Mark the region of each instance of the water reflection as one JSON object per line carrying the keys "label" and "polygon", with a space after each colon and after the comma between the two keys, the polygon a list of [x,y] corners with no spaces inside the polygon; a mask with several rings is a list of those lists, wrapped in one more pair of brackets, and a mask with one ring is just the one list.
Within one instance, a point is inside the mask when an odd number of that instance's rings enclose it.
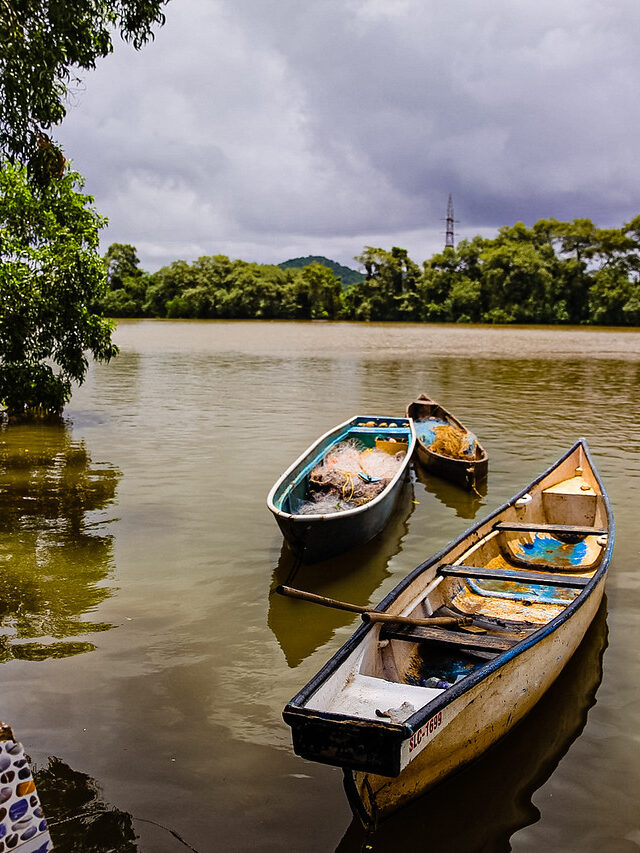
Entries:
{"label": "water reflection", "polygon": [[4,427],[0,435],[0,662],[16,659],[40,660],[77,654],[94,649],[91,641],[70,639],[91,632],[106,630],[110,625],[84,619],[113,591],[104,583],[112,568],[112,537],[104,532],[108,516],[106,510],[113,501],[120,473],[110,465],[93,463],[83,441],[73,441],[68,425],[39,424]]}
{"label": "water reflection", "polygon": [[[375,853],[397,850],[399,836],[410,849],[432,853],[507,853],[511,848],[509,841],[514,832],[537,821],[541,814],[532,802],[532,795],[549,777],[574,741],[582,732],[602,678],[602,658],[607,644],[606,597],[581,645],[559,678],[525,720],[474,764],[438,786],[425,796],[390,817],[368,841]],[[367,836],[355,817],[335,853],[360,853]]]}
{"label": "water reflection", "polygon": [[88,775],[72,769],[68,764],[56,757],[50,757],[46,767],[34,769],[34,778],[39,795],[44,808],[55,849],[58,853],[127,853],[136,853],[138,849],[131,815],[106,804],[96,781]]}
{"label": "water reflection", "polygon": [[333,637],[336,631],[354,621],[354,613],[325,607],[276,594],[274,590],[280,584],[286,584],[326,596],[364,606],[369,604],[375,592],[390,573],[388,567],[390,560],[401,551],[403,538],[407,535],[409,518],[414,508],[414,483],[408,479],[401,490],[395,510],[385,529],[371,541],[354,551],[320,563],[299,565],[284,542],[281,554],[273,573],[268,615],[268,626],[274,634],[284,654],[289,667],[294,668]]}
{"label": "water reflection", "polygon": [[99,783],[89,775],[74,769],[63,760],[51,755],[43,767],[33,767],[33,777],[47,820],[47,824],[56,853],[136,853],[146,851],[157,853],[176,853],[187,850],[199,853],[181,834],[168,823],[171,813],[161,822],[120,810],[106,801]]}
{"label": "water reflection", "polygon": [[474,520],[480,508],[486,505],[485,499],[488,489],[487,478],[476,484],[474,490],[468,491],[456,485],[426,472],[416,463],[415,468],[416,478],[422,485],[427,492],[437,498],[443,505],[454,510],[457,517]]}

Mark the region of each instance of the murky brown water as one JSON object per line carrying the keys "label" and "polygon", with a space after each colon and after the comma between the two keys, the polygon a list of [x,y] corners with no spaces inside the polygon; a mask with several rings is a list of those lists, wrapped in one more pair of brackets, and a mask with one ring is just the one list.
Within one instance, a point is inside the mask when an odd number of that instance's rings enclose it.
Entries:
{"label": "murky brown water", "polygon": [[382,826],[373,842],[376,851],[396,851],[401,844],[430,853],[474,853],[478,851],[632,851],[640,849],[640,582],[637,522],[640,479],[640,331],[481,328],[450,326],[128,321],[117,329],[122,355],[109,366],[95,366],[68,408],[68,428],[10,428],[0,434],[0,718],[12,724],[38,769],[39,788],[59,851],[172,853],[195,851],[359,851],[365,837],[346,805],[339,770],[302,761],[293,754],[281,708],[349,635],[357,623],[348,614],[269,595],[292,567],[264,500],[278,474],[323,431],[354,414],[401,414],[413,395],[424,390],[455,412],[479,436],[491,456],[487,495],[473,498],[444,483],[415,475],[382,539],[328,565],[302,569],[297,582],[309,589],[362,604],[380,600],[404,574],[545,469],[579,436],[585,436],[610,494],[618,528],[606,604],[567,671],[524,724],[479,762]]}

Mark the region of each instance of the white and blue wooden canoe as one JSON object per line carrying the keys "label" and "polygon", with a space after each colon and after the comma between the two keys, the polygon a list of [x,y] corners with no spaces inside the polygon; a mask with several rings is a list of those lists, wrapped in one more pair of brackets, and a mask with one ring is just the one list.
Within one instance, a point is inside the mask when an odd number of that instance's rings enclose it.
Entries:
{"label": "white and blue wooden canoe", "polygon": [[[371,416],[356,416],[333,428],[318,439],[288,468],[271,489],[267,499],[268,508],[273,514],[291,550],[305,562],[311,563],[330,558],[370,540],[384,528],[394,509],[415,448],[416,440],[413,424],[408,418],[394,418]],[[346,441],[356,441],[361,447],[374,449],[377,441],[389,439],[404,455],[395,475],[378,496],[361,505],[322,514],[303,514],[298,511],[309,495],[309,477],[311,472],[325,457],[332,447]]]}
{"label": "white and blue wooden canoe", "polygon": [[[345,768],[345,784],[352,807],[365,821],[374,821],[426,790],[485,751],[522,719],[557,678],[581,641],[600,604],[614,541],[614,525],[610,504],[584,441],[577,442],[558,462],[508,502],[408,575],[374,610],[363,614],[364,624],[284,709],[284,720],[291,726],[294,748],[300,756]],[[453,625],[445,628],[430,620],[454,619]]]}

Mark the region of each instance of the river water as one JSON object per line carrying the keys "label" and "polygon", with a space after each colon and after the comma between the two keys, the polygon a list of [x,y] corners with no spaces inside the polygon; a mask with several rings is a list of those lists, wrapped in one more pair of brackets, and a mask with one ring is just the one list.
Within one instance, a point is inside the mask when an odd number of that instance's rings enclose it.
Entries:
{"label": "river water", "polygon": [[10,723],[30,756],[57,851],[176,853],[180,851],[360,851],[366,838],[348,808],[339,770],[296,758],[280,710],[358,626],[352,615],[273,595],[293,565],[264,500],[275,479],[318,435],[354,414],[402,415],[413,395],[427,391],[476,432],[491,457],[486,494],[472,496],[414,471],[388,529],[374,543],[325,565],[301,568],[295,582],[309,590],[361,604],[376,603],[411,569],[532,480],[581,436],[586,437],[612,502],[618,533],[603,607],[570,666],[525,722],[477,763],[382,825],[371,843],[376,851],[396,851],[400,845],[431,853],[568,851],[620,853],[640,850],[640,591],[638,515],[640,476],[640,331],[283,322],[121,321],[115,336],[122,354],[109,365],[94,365],[66,411],[66,427],[11,427],[0,432],[0,719]]}

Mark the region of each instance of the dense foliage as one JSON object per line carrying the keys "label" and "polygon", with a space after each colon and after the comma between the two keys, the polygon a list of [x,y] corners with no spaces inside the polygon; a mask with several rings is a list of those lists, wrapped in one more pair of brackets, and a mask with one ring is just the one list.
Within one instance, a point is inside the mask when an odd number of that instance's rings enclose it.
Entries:
{"label": "dense foliage", "polygon": [[81,176],[71,171],[61,150],[45,133],[64,119],[68,95],[80,81],[79,71],[93,69],[97,60],[113,51],[112,35],[116,32],[138,49],[152,37],[152,27],[164,23],[163,7],[168,0],[0,0],[0,283],[0,401],[11,418],[59,415],[71,394],[72,382],[82,383],[88,366],[87,351],[98,360],[109,360],[118,350],[111,342],[112,324],[97,312],[105,287],[104,265],[98,251],[98,230],[105,221],[93,210],[91,197],[80,194]]}
{"label": "dense foliage", "polygon": [[249,263],[219,255],[200,258],[192,264],[178,260],[150,276],[139,269],[135,247],[124,244],[112,244],[105,257],[109,290],[102,304],[105,314],[115,317],[268,318],[337,319],[342,307],[341,281],[325,266],[313,263],[301,269],[282,269],[276,266]]}
{"label": "dense foliage", "polygon": [[59,414],[71,395],[72,382],[82,382],[88,366],[86,351],[99,360],[108,361],[118,350],[111,342],[112,323],[95,313],[93,306],[105,293],[104,263],[97,252],[98,232],[104,221],[92,208],[92,198],[78,191],[82,184],[80,175],[69,171],[43,188],[29,182],[26,166],[5,164],[0,173],[0,397],[10,416]]}
{"label": "dense foliage", "polygon": [[625,325],[638,325],[640,321],[640,215],[619,229],[598,229],[586,218],[563,223],[553,219],[540,220],[530,229],[521,224],[501,228],[494,239],[475,238],[434,256],[424,266],[422,289],[423,319],[464,322]]}
{"label": "dense foliage", "polygon": [[5,158],[17,158],[24,163],[33,163],[36,169],[42,169],[42,160],[53,157],[59,160],[59,154],[42,132],[60,123],[66,112],[65,101],[69,90],[80,82],[76,72],[95,68],[96,60],[113,51],[112,36],[114,29],[137,49],[152,37],[152,26],[164,23],[162,8],[167,0],[39,0],[3,0],[0,4],[0,154]]}
{"label": "dense foliage", "polygon": [[434,255],[419,268],[402,248],[395,247],[390,251],[369,246],[356,258],[364,273],[348,287],[322,263],[270,266],[230,260],[225,256],[202,257],[195,262],[177,261],[151,275],[141,272],[134,247],[115,243],[106,254],[110,289],[102,305],[106,314],[115,317],[154,317],[340,319],[373,321],[392,320],[497,323],[640,325],[640,215],[619,229],[601,229],[585,218],[563,223],[553,219],[541,220],[529,229],[521,223],[500,229],[495,238],[476,237]]}

